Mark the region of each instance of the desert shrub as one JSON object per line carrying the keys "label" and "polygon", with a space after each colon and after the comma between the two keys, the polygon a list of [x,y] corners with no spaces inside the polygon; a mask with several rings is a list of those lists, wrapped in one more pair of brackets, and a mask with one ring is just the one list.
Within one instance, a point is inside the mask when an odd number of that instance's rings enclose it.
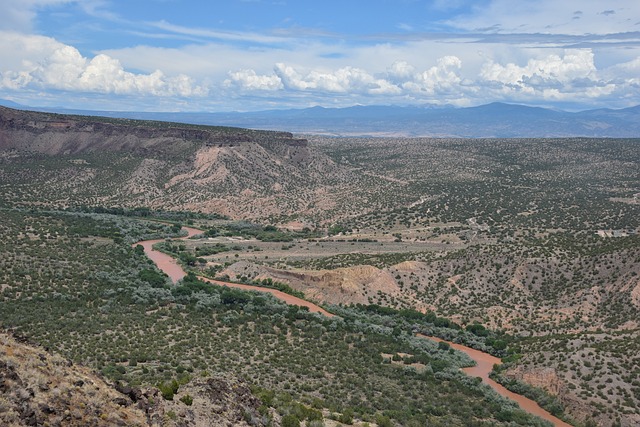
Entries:
{"label": "desert shrub", "polygon": [[180,398],[180,401],[184,403],[185,405],[190,406],[193,404],[193,398],[188,394]]}
{"label": "desert shrub", "polygon": [[282,419],[281,423],[282,427],[300,427],[300,421],[295,415],[289,414],[290,415],[285,415]]}
{"label": "desert shrub", "polygon": [[163,382],[158,385],[158,389],[160,390],[162,395],[165,400],[173,400],[174,395],[179,390],[179,383],[175,379],[168,383]]}

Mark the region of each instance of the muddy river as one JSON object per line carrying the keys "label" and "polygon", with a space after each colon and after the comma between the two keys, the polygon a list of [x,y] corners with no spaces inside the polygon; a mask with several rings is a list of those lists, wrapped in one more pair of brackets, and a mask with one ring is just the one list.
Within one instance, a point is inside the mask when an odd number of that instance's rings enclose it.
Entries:
{"label": "muddy river", "polygon": [[[296,297],[275,289],[227,282],[209,279],[204,277],[199,277],[200,279],[217,285],[230,287],[247,290],[252,290],[271,294],[288,304],[300,306],[308,308],[310,312],[320,313],[328,317],[333,317],[333,315],[317,305],[303,299]],[[154,244],[164,241],[164,239],[157,239],[138,242],[134,246],[139,244],[143,246],[145,254],[157,265],[159,269],[166,273],[174,283],[186,276],[186,273],[175,258],[153,249]],[[194,235],[200,234],[204,231],[188,227],[182,227],[189,233],[180,239],[186,239]]]}
{"label": "muddy river", "polygon": [[463,352],[476,362],[476,366],[461,369],[468,375],[481,378],[483,382],[493,388],[497,393],[518,403],[521,409],[548,421],[552,422],[556,426],[567,427],[571,427],[571,425],[557,418],[539,406],[536,402],[521,395],[512,392],[490,378],[489,374],[492,370],[494,364],[502,364],[501,360],[496,357],[478,350],[467,347],[463,345],[454,343],[437,338],[419,334],[421,337],[435,341],[440,342],[440,341],[448,343],[453,348]]}
{"label": "muddy river", "polygon": [[[569,424],[552,415],[532,400],[508,390],[503,386],[488,377],[493,365],[501,363],[500,359],[486,353],[458,344],[442,340],[438,338],[419,335],[427,339],[446,342],[453,348],[463,352],[476,362],[476,366],[462,369],[465,373],[471,376],[478,377],[502,396],[517,402],[521,409],[548,421],[559,427],[571,427]],[[142,241],[133,245],[141,244],[147,256],[164,272],[169,276],[174,283],[186,276],[186,273],[178,263],[175,258],[153,249],[153,245],[165,239]],[[203,280],[218,285],[269,293],[280,299],[288,304],[306,307],[312,312],[320,313],[329,317],[333,315],[317,305],[307,301],[274,289],[220,281],[199,277]],[[184,239],[203,232],[194,228],[182,227],[189,233]]]}

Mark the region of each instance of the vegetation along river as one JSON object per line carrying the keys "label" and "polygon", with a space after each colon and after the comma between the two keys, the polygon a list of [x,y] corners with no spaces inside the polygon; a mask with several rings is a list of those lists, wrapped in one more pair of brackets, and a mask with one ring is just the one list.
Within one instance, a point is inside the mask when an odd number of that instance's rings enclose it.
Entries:
{"label": "vegetation along river", "polygon": [[507,389],[503,386],[490,378],[489,375],[493,368],[493,365],[502,363],[500,359],[487,353],[459,344],[437,338],[419,334],[420,337],[432,340],[438,342],[444,342],[448,344],[456,350],[463,352],[476,362],[475,366],[461,369],[468,375],[481,378],[483,382],[493,388],[497,393],[518,403],[520,408],[545,420],[552,422],[555,426],[564,427],[571,427],[571,425],[557,418],[542,408],[534,401]]}
{"label": "vegetation along river", "polygon": [[[463,352],[476,362],[476,366],[462,369],[465,373],[471,376],[479,377],[499,394],[518,403],[521,409],[553,423],[556,427],[571,427],[570,425],[547,412],[532,400],[510,391],[488,377],[494,364],[501,364],[501,359],[488,354],[462,345],[423,335],[418,335],[424,338],[448,343],[454,349]],[[152,240],[142,241],[136,244],[142,245],[147,256],[164,272],[169,276],[174,283],[186,276],[186,273],[178,263],[176,259],[168,255],[153,249],[153,245],[165,239]],[[218,281],[199,276],[199,279],[218,285],[270,293],[287,304],[307,307],[312,312],[320,313],[329,317],[333,315],[317,305],[307,301],[274,289],[249,285]],[[187,227],[182,228],[187,231],[188,235],[180,239],[186,239],[192,236],[203,233],[203,230]]]}
{"label": "vegetation along river", "polygon": [[[328,317],[333,317],[333,315],[317,305],[313,303],[275,289],[242,284],[219,281],[199,276],[199,279],[213,284],[247,290],[252,290],[262,292],[269,293],[288,304],[300,306],[308,308],[310,312],[320,313]],[[133,245],[142,245],[145,253],[158,267],[162,271],[168,275],[174,283],[186,276],[186,273],[179,264],[176,259],[164,253],[153,249],[154,244],[164,241],[164,239],[157,239],[138,242]],[[187,236],[180,238],[185,239],[204,232],[198,229],[187,227],[182,228],[188,232]]]}

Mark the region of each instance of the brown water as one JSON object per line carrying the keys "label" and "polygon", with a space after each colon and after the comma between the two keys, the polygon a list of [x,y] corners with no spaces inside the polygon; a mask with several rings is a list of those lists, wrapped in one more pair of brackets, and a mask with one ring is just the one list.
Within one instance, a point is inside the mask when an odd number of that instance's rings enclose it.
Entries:
{"label": "brown water", "polygon": [[[422,338],[430,339],[437,342],[441,341],[446,342],[453,348],[463,352],[476,362],[476,366],[462,369],[468,375],[478,377],[502,396],[517,402],[521,409],[553,423],[556,427],[571,427],[569,424],[552,415],[532,400],[510,391],[490,378],[489,374],[492,370],[494,364],[502,364],[500,359],[486,353],[458,344],[450,342],[434,337],[419,334]],[[288,304],[306,307],[312,312],[319,313],[331,318],[333,315],[315,304],[277,290],[268,288],[220,281],[199,277],[200,279],[217,285],[269,293]],[[135,243],[143,246],[146,255],[164,272],[171,278],[174,283],[187,275],[175,258],[153,249],[153,245],[165,239],[143,241]],[[189,234],[181,239],[186,239],[204,231],[188,227],[183,227]]]}
{"label": "brown water", "polygon": [[[164,239],[157,239],[138,242],[134,246],[139,244],[143,246],[145,254],[157,265],[159,269],[166,273],[174,283],[186,276],[186,273],[179,264],[176,259],[164,253],[153,249],[154,244],[164,241]],[[333,317],[333,315],[317,305],[303,299],[296,297],[275,289],[235,283],[226,282],[200,277],[200,279],[217,285],[269,293],[286,303],[292,305],[307,307],[309,311],[322,314],[328,317]],[[204,231],[188,227],[182,227],[188,232],[188,236],[179,239],[186,239],[194,235],[203,233]]]}
{"label": "brown water", "polygon": [[497,393],[518,403],[521,409],[548,421],[552,422],[555,426],[566,427],[571,427],[571,425],[557,418],[542,408],[534,401],[523,396],[510,391],[500,384],[489,378],[489,374],[492,370],[494,365],[502,363],[500,359],[491,355],[478,350],[467,347],[463,345],[443,340],[439,338],[418,334],[421,337],[429,339],[438,342],[445,342],[455,349],[463,352],[476,362],[476,366],[461,369],[468,375],[481,378],[483,382],[493,388]]}
{"label": "brown water", "polygon": [[[164,241],[166,239],[158,239],[154,240],[140,241],[132,246],[142,245],[144,249],[145,254],[157,265],[159,269],[166,273],[174,283],[186,276],[186,273],[178,263],[176,259],[159,251],[153,249],[154,244]],[[182,227],[188,232],[188,236],[179,239],[186,239],[194,235],[203,233],[204,231],[188,227]]]}

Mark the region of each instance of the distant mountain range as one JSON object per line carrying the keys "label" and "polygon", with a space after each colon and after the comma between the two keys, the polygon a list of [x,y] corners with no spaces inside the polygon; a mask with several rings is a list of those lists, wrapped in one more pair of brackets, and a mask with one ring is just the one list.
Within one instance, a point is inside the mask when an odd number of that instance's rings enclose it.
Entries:
{"label": "distant mountain range", "polygon": [[299,133],[345,136],[394,136],[467,137],[471,138],[494,137],[504,138],[517,137],[618,137],[629,138],[640,137],[640,106],[622,109],[600,109],[577,112],[569,112],[514,104],[496,103],[467,108],[400,107],[394,106],[357,106],[345,108],[331,108],[315,107],[304,109],[276,110],[242,113],[213,113],[127,112],[72,110],[60,108],[42,108],[21,106],[12,102],[0,100],[0,104],[9,107],[67,114],[93,115],[124,118],[167,121],[208,125],[230,126],[257,129],[289,131]]}

